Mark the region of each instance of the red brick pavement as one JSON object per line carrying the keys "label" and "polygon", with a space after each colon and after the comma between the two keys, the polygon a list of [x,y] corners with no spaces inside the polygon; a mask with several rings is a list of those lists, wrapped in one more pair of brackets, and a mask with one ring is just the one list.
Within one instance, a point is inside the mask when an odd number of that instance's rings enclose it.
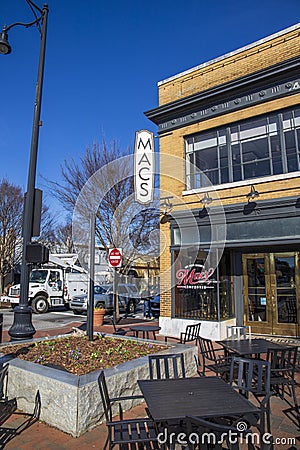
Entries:
{"label": "red brick pavement", "polygon": [[[106,438],[106,429],[105,424],[101,424],[78,438],[74,438],[65,433],[38,421],[20,433],[15,435],[4,447],[8,450],[55,450],[63,449],[74,450],[103,449]],[[271,407],[272,413],[271,418],[272,433],[275,439],[281,439],[281,442],[275,443],[274,450],[295,450],[300,447],[300,432],[297,424],[284,412],[289,407],[281,398],[272,397],[271,402]],[[0,429],[0,448],[4,448],[1,444],[1,438],[8,433],[6,429],[15,430],[26,421],[26,415],[22,414],[14,414]],[[76,326],[75,322],[67,327],[43,332],[40,331],[36,333],[35,337],[50,336],[62,334],[72,331],[72,327]],[[125,417],[142,417],[145,413],[145,404],[141,404],[125,414]],[[111,326],[106,325],[99,327],[98,331],[109,333],[113,331]],[[298,385],[297,392],[300,403],[300,388]],[[295,443],[287,441],[292,438],[295,439]],[[4,332],[4,339],[8,340],[7,336]],[[299,383],[300,378],[297,373]]]}

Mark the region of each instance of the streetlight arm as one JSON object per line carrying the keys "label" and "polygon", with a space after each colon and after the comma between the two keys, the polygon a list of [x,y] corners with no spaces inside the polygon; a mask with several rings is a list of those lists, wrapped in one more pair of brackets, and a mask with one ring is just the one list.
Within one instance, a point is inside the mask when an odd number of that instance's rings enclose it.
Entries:
{"label": "streetlight arm", "polygon": [[8,26],[5,25],[3,28],[3,31],[8,31],[12,28],[16,26],[23,26],[27,28],[28,28],[38,23],[42,20],[43,16],[40,16],[39,18],[29,23],[16,22]]}
{"label": "streetlight arm", "polygon": [[[20,22],[16,22],[8,26],[4,25],[0,38],[0,54],[6,55],[11,53],[11,47],[8,41],[8,36],[7,32],[11,29],[16,26],[22,26],[28,28],[34,25],[37,25],[37,28],[41,36],[42,41],[43,39],[43,32],[45,32],[45,27],[43,23],[47,21],[48,9],[48,5],[45,3],[42,10],[30,0],[26,0],[32,11],[35,17],[35,20],[27,23]],[[37,15],[36,9],[40,14],[39,18]]]}

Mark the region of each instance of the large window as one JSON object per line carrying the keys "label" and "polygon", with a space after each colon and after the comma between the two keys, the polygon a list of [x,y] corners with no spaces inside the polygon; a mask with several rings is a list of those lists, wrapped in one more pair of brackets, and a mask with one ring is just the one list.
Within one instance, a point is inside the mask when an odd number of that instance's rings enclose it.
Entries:
{"label": "large window", "polygon": [[217,267],[205,265],[208,253],[208,250],[201,250],[196,251],[194,247],[174,251],[175,267],[174,275],[175,279],[174,296],[174,316],[178,318],[185,318],[201,320],[216,321],[224,320],[233,317],[234,313],[233,308],[232,281],[231,270],[231,261],[230,254],[225,251]]}
{"label": "large window", "polygon": [[192,189],[204,187],[210,184],[216,185],[255,178],[291,172],[300,170],[299,160],[300,144],[300,108],[244,121],[186,138],[187,184],[187,189]]}

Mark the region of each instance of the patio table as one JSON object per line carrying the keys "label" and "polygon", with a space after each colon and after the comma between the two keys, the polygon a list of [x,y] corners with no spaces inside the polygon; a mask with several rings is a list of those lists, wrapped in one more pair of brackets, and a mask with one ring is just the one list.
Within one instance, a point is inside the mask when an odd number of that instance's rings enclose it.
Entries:
{"label": "patio table", "polygon": [[267,353],[268,349],[276,349],[285,348],[287,345],[283,345],[261,338],[255,339],[247,339],[235,340],[229,339],[221,341],[216,342],[221,345],[228,351],[234,353],[238,356],[245,356],[254,354],[255,355],[259,355]]}
{"label": "patio table", "polygon": [[130,327],[130,330],[134,332],[136,337],[138,338],[139,337],[139,333],[143,333],[142,334],[144,340],[146,336],[147,339],[150,339],[149,334],[150,333],[152,333],[154,341],[155,340],[156,340],[155,332],[159,331],[161,328],[161,327],[154,325],[136,325]]}
{"label": "patio table", "polygon": [[166,379],[160,380],[138,380],[138,384],[144,397],[153,420],[157,422],[179,422],[189,415],[205,418],[217,417],[253,415],[259,414],[260,410],[248,400],[242,396],[228,384],[218,377],[200,377],[198,378]]}

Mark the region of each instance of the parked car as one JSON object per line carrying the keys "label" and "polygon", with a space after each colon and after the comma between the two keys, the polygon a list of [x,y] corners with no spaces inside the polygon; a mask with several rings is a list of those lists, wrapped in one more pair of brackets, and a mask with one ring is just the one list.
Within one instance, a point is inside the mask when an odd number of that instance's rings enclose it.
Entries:
{"label": "parked car", "polygon": [[160,296],[159,294],[150,298],[150,301],[152,313],[154,317],[159,317],[160,313]]}
{"label": "parked car", "polygon": [[[140,296],[139,292],[137,288],[134,284],[119,284],[118,288],[119,308],[124,310],[128,313],[134,313],[139,302]],[[107,311],[112,311],[114,306],[113,291],[113,284],[109,284],[105,285],[94,285],[94,307],[104,306]],[[81,314],[87,312],[87,301],[88,297],[87,294],[72,297],[69,308],[73,310],[74,314]]]}

